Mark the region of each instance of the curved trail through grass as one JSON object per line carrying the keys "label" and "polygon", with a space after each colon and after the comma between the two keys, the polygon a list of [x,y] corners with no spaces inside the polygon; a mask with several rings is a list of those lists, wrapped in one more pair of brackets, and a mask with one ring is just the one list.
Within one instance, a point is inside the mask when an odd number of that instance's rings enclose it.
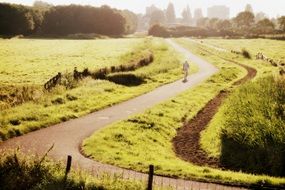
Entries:
{"label": "curved trail through grass", "polygon": [[[183,127],[178,130],[177,135],[173,140],[173,145],[175,152],[177,156],[184,160],[198,165],[203,166],[207,165],[213,167],[222,167],[219,162],[217,158],[208,157],[207,153],[200,147],[200,136],[201,132],[205,129],[211,120],[217,112],[223,101],[223,100],[227,98],[230,93],[229,91],[221,91],[218,95],[207,103],[204,108],[200,110],[198,114],[190,121],[183,126]],[[245,68],[247,71],[247,75],[233,84],[233,86],[239,85],[244,83],[252,79],[256,76],[257,71],[254,69],[245,65],[240,64],[230,60],[226,60]]]}
{"label": "curved trail through grass", "polygon": [[[96,131],[101,129],[114,122],[125,119],[134,114],[140,113],[149,108],[163,101],[199,84],[214,74],[219,70],[214,66],[188,51],[171,40],[166,41],[178,51],[184,54],[187,59],[199,66],[199,72],[188,77],[189,82],[184,83],[180,80],[158,88],[153,91],[130,100],[77,119],[72,120],[46,128],[18,137],[10,139],[0,144],[0,151],[4,151],[8,149],[13,149],[19,147],[23,153],[43,155],[53,144],[54,148],[48,153],[48,156],[55,160],[65,160],[68,154],[73,156],[73,165],[91,172],[95,175],[102,173],[116,174],[121,175],[125,178],[130,178],[140,180],[146,180],[147,175],[142,173],[120,168],[118,167],[100,163],[85,157],[81,154],[80,149],[82,141]],[[226,186],[215,184],[213,184],[176,179],[166,177],[154,176],[154,183],[165,186],[171,186],[177,189],[227,189]],[[234,189],[232,186],[230,189]]]}

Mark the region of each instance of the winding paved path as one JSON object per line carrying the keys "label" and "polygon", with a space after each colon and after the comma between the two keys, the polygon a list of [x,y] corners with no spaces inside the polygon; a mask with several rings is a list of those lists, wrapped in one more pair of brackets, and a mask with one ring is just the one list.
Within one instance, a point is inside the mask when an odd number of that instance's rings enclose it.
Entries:
{"label": "winding paved path", "polygon": [[[0,151],[4,151],[8,149],[20,147],[24,153],[37,154],[44,154],[54,143],[54,147],[48,156],[56,160],[65,160],[68,155],[72,155],[74,163],[78,166],[97,175],[101,172],[106,172],[120,174],[125,178],[130,178],[142,180],[146,179],[148,175],[97,162],[83,156],[80,152],[80,146],[83,140],[91,135],[95,131],[101,129],[110,124],[127,118],[134,114],[140,113],[153,106],[159,103],[177,95],[182,92],[200,83],[218,71],[214,66],[198,57],[171,40],[166,41],[178,51],[185,54],[186,58],[199,66],[199,72],[190,76],[188,83],[182,83],[182,81],[178,81],[158,88],[153,91],[130,100],[88,115],[83,117],[65,122],[18,137],[6,141],[0,144]],[[156,184],[168,186],[169,185],[177,189],[241,189],[239,188],[228,187],[220,185],[198,182],[155,176],[154,180]]]}

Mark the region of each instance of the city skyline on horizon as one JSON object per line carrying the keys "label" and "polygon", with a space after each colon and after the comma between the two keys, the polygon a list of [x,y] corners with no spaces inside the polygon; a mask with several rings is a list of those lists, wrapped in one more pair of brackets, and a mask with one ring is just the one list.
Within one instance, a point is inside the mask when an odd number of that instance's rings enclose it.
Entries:
{"label": "city skyline on horizon", "polygon": [[[201,0],[198,2],[191,0],[178,0],[174,3],[174,1],[164,0],[146,0],[143,2],[136,2],[129,0],[113,1],[115,0],[63,0],[59,1],[53,0],[45,0],[43,1],[55,5],[61,5],[76,4],[97,6],[108,5],[115,8],[120,9],[128,9],[138,14],[141,13],[145,14],[146,7],[153,5],[163,10],[167,8],[168,4],[171,2],[175,5],[176,17],[181,17],[181,12],[188,4],[193,15],[195,9],[201,8],[204,16],[207,16],[207,8],[217,5],[221,5],[229,7],[230,11],[230,18],[234,17],[240,12],[244,10],[246,4],[251,4],[255,13],[263,12],[271,18],[278,16],[285,15],[285,9],[281,7],[285,7],[285,0],[281,4],[279,0],[272,0],[269,2],[266,0],[239,0],[238,2],[234,0],[231,1],[227,0]],[[12,3],[28,5],[32,5],[34,2],[34,0],[0,0],[0,2]]]}

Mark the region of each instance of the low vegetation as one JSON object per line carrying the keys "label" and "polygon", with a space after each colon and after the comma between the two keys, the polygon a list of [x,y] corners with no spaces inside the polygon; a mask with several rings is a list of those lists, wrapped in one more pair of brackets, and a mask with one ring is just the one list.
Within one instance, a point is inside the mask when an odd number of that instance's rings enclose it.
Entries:
{"label": "low vegetation", "polygon": [[[178,42],[195,53],[210,61],[220,68],[220,72],[202,84],[172,99],[154,107],[139,115],[132,117],[127,120],[116,123],[94,134],[83,142],[83,148],[86,155],[98,161],[146,172],[149,164],[154,164],[155,168],[156,174],[171,176],[178,176],[183,178],[228,183],[266,185],[275,185],[279,186],[285,184],[284,178],[273,177],[262,175],[256,175],[211,168],[206,166],[202,167],[183,161],[176,156],[173,150],[171,141],[175,137],[177,129],[182,126],[182,121],[189,120],[195,116],[202,107],[222,90],[230,87],[233,82],[243,77],[246,71],[238,66],[223,60],[202,50],[203,46],[192,43],[186,39],[179,39]],[[253,60],[246,59],[241,56],[236,58],[235,54],[214,52],[228,58],[235,59],[246,64],[253,66],[258,70],[257,78],[261,77],[265,74],[271,73],[275,69],[265,63]]]}
{"label": "low vegetation", "polygon": [[[0,64],[5,64],[5,67],[1,67],[1,92],[0,135],[1,140],[3,140],[45,127],[90,113],[123,101],[147,92],[159,86],[181,78],[181,70],[180,65],[183,57],[177,53],[162,40],[149,38],[145,40],[135,39],[100,40],[90,41],[55,40],[4,40],[1,42],[7,46],[2,46],[2,58]],[[67,90],[65,86],[59,86],[49,92],[42,91],[44,82],[46,82],[53,73],[68,71],[72,72],[75,65],[80,71],[86,67],[95,69],[108,66],[114,66],[131,62],[137,59],[145,49],[149,49],[154,55],[154,62],[148,66],[133,71],[122,74],[129,77],[134,77],[139,80],[131,87],[114,83],[107,80],[95,80],[88,78],[73,84],[72,88]],[[5,101],[5,96],[13,98],[24,97],[30,100],[16,106]],[[35,86],[36,91],[31,90],[27,92],[22,89],[30,86]],[[119,74],[116,76],[110,75],[110,80],[118,80]],[[48,52],[46,57],[41,57],[44,50]],[[16,53],[20,55],[16,59],[13,55]],[[112,51],[109,49],[104,46],[112,47]],[[192,72],[197,71],[197,68],[193,68]],[[13,47],[18,47],[11,53]],[[51,50],[52,43],[55,48]],[[31,91],[31,94],[24,94]],[[42,45],[43,49],[38,48]],[[87,47],[89,51],[85,51]]]}
{"label": "low vegetation", "polygon": [[280,41],[265,39],[230,39],[232,40],[226,39],[203,39],[203,42],[207,44],[214,45],[221,48],[226,48],[224,49],[230,50],[241,51],[242,49],[246,49],[253,57],[259,53],[257,52],[261,52],[268,57],[272,58],[272,59],[280,61],[285,62],[285,49],[283,48],[285,45],[285,41]]}
{"label": "low vegetation", "polygon": [[44,190],[59,190],[63,189],[70,190],[78,190],[82,189],[89,190],[141,190],[145,189],[146,185],[142,182],[137,181],[133,180],[124,180],[119,176],[108,176],[107,174],[103,174],[96,178],[84,172],[76,170],[72,170],[65,179],[65,169],[62,163],[57,162],[57,163],[54,162],[45,157],[27,156],[23,155],[18,151],[9,151],[11,152],[1,153],[0,160],[0,177],[1,189],[4,190],[31,189],[35,190],[39,189]]}
{"label": "low vegetation", "polygon": [[253,173],[267,174],[277,176],[284,176],[284,155],[285,121],[284,117],[285,83],[284,79],[275,79],[272,77],[267,77],[245,85],[233,92],[231,96],[227,99],[210,126],[209,131],[204,131],[205,135],[208,135],[210,131],[220,131],[220,137],[211,139],[211,141],[209,142],[216,141],[215,145],[220,145],[211,150],[211,147],[205,146],[208,152],[218,151],[213,154],[219,157],[223,166],[236,170],[240,170]]}

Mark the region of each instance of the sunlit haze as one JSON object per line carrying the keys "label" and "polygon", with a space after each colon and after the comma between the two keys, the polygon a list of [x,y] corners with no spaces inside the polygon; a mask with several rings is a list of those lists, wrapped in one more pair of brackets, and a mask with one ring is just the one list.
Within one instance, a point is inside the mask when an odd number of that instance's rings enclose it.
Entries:
{"label": "sunlit haze", "polygon": [[[283,0],[223,0],[178,0],[174,1],[171,1],[175,4],[176,14],[179,18],[184,7],[189,5],[193,14],[194,8],[202,8],[204,16],[207,14],[207,8],[214,5],[227,5],[230,9],[230,14],[232,18],[239,12],[243,10],[246,4],[251,4],[255,12],[259,12],[261,11],[265,13],[270,17],[275,17],[279,15],[285,15],[285,1]],[[144,13],[146,7],[153,4],[158,7],[165,10],[167,6],[170,1],[168,0],[146,0],[142,1],[126,0],[93,0],[95,1],[87,0],[63,0],[59,1],[53,0],[46,0],[46,2],[50,3],[54,5],[67,4],[78,4],[87,5],[100,6],[105,4],[115,8],[122,9],[128,9],[136,13]],[[2,0],[1,2],[18,3],[16,4],[32,5],[35,0]]]}

